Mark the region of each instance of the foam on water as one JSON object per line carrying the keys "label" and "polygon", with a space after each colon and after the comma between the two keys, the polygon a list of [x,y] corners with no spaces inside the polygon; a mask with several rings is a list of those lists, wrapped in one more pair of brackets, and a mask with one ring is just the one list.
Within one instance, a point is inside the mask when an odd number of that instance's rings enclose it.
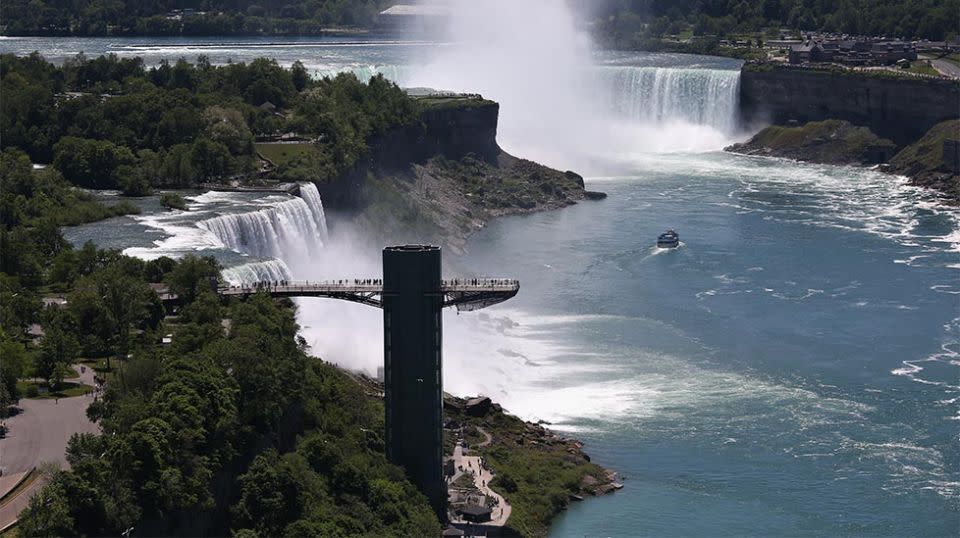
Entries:
{"label": "foam on water", "polygon": [[[960,209],[941,204],[930,190],[909,186],[906,178],[890,175],[868,168],[800,163],[786,159],[742,156],[720,153],[693,154],[681,152],[674,154],[652,154],[639,152],[620,156],[621,160],[640,171],[647,182],[678,175],[690,175],[732,182],[740,185],[728,194],[728,201],[710,203],[731,207],[741,213],[756,213],[771,221],[804,223],[809,225],[870,233],[894,241],[920,253],[901,258],[911,263],[922,256],[933,255],[941,256],[946,252],[960,252]],[[589,177],[590,182],[621,180],[621,176]],[[957,264],[955,255],[948,266],[953,267]]]}
{"label": "foam on water", "polygon": [[[918,383],[942,388],[947,396],[942,402],[948,405],[953,405],[956,411],[956,394],[960,394],[960,316],[943,325],[944,332],[939,351],[929,356],[923,358],[909,359],[902,361],[903,366],[892,370],[892,375],[904,377]],[[955,414],[960,414],[958,410]]]}
{"label": "foam on water", "polygon": [[[880,442],[873,439],[915,437],[910,426],[898,424],[878,427],[874,421],[874,406],[842,397],[830,397],[813,390],[770,379],[696,366],[681,357],[634,348],[581,349],[564,336],[589,324],[632,321],[622,316],[541,316],[497,306],[486,315],[446,321],[447,340],[454,339],[459,343],[445,350],[445,389],[460,394],[486,393],[501,402],[506,409],[528,419],[549,421],[553,429],[576,432],[607,431],[611,428],[655,432],[660,436],[714,439],[714,445],[763,446],[770,442],[770,435],[796,435],[796,443],[783,449],[796,458],[832,458],[838,460],[836,478],[848,478],[861,471],[860,459],[874,460],[888,469],[887,489],[898,494],[928,487],[947,497],[960,493],[945,480],[948,463],[938,450],[905,442]],[[840,435],[839,431],[863,431],[863,438]],[[581,353],[592,356],[588,364],[579,358]],[[778,432],[766,431],[769,424],[777,424]],[[728,410],[738,409],[732,417]]]}
{"label": "foam on water", "polygon": [[184,219],[181,211],[136,217],[137,221],[160,234],[164,237],[154,241],[154,245],[150,247],[130,247],[122,251],[126,255],[148,260],[155,259],[163,256],[178,258],[186,254],[205,250],[223,248],[223,243],[217,237],[202,229],[196,227],[194,223]]}

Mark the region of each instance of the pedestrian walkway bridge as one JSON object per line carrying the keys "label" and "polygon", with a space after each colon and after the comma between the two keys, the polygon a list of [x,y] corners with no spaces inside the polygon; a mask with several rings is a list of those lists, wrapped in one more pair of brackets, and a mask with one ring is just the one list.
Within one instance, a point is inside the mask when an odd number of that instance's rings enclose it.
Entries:
{"label": "pedestrian walkway bridge", "polygon": [[[223,296],[245,297],[263,291],[274,297],[314,297],[339,299],[381,308],[383,304],[383,285],[381,279],[349,279],[347,280],[264,282],[253,284],[219,287],[217,293]],[[507,300],[515,296],[519,290],[519,281],[511,279],[482,278],[484,279],[453,279],[441,281],[440,292],[443,298],[443,307],[454,307],[462,311],[478,310]]]}

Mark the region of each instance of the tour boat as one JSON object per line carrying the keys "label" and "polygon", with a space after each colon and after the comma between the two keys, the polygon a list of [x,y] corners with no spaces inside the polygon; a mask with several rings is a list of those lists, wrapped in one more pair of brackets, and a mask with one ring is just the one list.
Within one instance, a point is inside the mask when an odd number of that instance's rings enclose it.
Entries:
{"label": "tour boat", "polygon": [[679,246],[679,237],[677,233],[672,230],[668,230],[668,231],[660,235],[657,240],[657,247],[662,248],[675,248]]}

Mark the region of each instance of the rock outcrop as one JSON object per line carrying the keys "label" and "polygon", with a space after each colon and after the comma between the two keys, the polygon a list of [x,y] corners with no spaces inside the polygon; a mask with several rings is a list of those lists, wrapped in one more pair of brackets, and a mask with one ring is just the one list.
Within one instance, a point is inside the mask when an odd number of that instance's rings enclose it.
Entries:
{"label": "rock outcrop", "polygon": [[827,120],[796,127],[772,126],[765,128],[748,141],[730,146],[725,150],[737,153],[778,157],[829,164],[877,164],[885,162],[897,152],[897,145],[889,140],[880,138],[867,128],[853,125],[848,122],[839,120]]}
{"label": "rock outcrop", "polygon": [[370,143],[370,151],[354,168],[335,181],[317,186],[332,217],[350,219],[383,242],[431,242],[446,246],[459,253],[464,251],[467,238],[493,217],[564,207],[586,198],[582,177],[572,172],[562,172],[507,154],[496,143],[499,104],[476,97],[459,97],[435,102],[425,106],[419,122],[392,130]]}
{"label": "rock outcrop", "polygon": [[883,168],[890,172],[910,177],[913,184],[935,189],[944,193],[952,204],[960,204],[960,120],[952,120],[936,125],[918,141],[906,147],[890,160],[889,164]]}

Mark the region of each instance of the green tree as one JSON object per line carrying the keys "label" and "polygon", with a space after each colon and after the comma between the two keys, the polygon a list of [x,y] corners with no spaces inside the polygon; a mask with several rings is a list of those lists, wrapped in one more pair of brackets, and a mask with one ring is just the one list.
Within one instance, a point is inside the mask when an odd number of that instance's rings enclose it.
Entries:
{"label": "green tree", "polygon": [[165,275],[165,280],[170,286],[170,290],[186,303],[192,303],[201,291],[215,286],[220,274],[220,266],[213,257],[198,257],[191,255],[187,255],[179,261],[174,269]]}
{"label": "green tree", "polygon": [[226,146],[232,155],[249,155],[253,153],[253,147],[254,137],[249,128],[243,115],[236,109],[215,106],[206,109],[203,116],[206,127],[206,134],[212,140]]}
{"label": "green tree", "polygon": [[239,477],[240,499],[232,510],[239,526],[253,528],[260,536],[276,536],[280,535],[286,523],[297,520],[302,510],[302,504],[299,493],[300,487],[296,476],[288,464],[274,451],[270,450],[256,457],[247,472]]}
{"label": "green tree", "polygon": [[119,184],[117,173],[118,168],[122,165],[132,165],[135,161],[134,156],[128,148],[116,145],[108,141],[86,139],[68,136],[61,139],[54,146],[54,165],[70,183],[83,187],[103,189],[114,188]]}
{"label": "green tree", "polygon": [[190,158],[195,168],[203,179],[217,179],[225,177],[231,173],[233,162],[229,150],[224,144],[205,138],[198,138],[193,144],[191,148]]}
{"label": "green tree", "polygon": [[49,321],[44,324],[44,336],[41,343],[35,367],[37,376],[44,378],[53,391],[58,389],[68,371],[69,366],[75,362],[79,352],[79,345],[76,339],[66,326],[65,316],[59,314],[49,315]]}
{"label": "green tree", "polygon": [[17,530],[19,535],[25,537],[76,536],[77,532],[75,519],[71,509],[72,500],[68,495],[57,476],[55,476],[52,482],[43,488],[40,493],[31,498],[25,510],[20,514]]}
{"label": "green tree", "polygon": [[0,327],[0,375],[0,385],[6,400],[0,403],[0,417],[5,417],[7,409],[19,396],[16,385],[18,379],[26,374],[29,361],[26,350],[22,344],[12,339]]}

